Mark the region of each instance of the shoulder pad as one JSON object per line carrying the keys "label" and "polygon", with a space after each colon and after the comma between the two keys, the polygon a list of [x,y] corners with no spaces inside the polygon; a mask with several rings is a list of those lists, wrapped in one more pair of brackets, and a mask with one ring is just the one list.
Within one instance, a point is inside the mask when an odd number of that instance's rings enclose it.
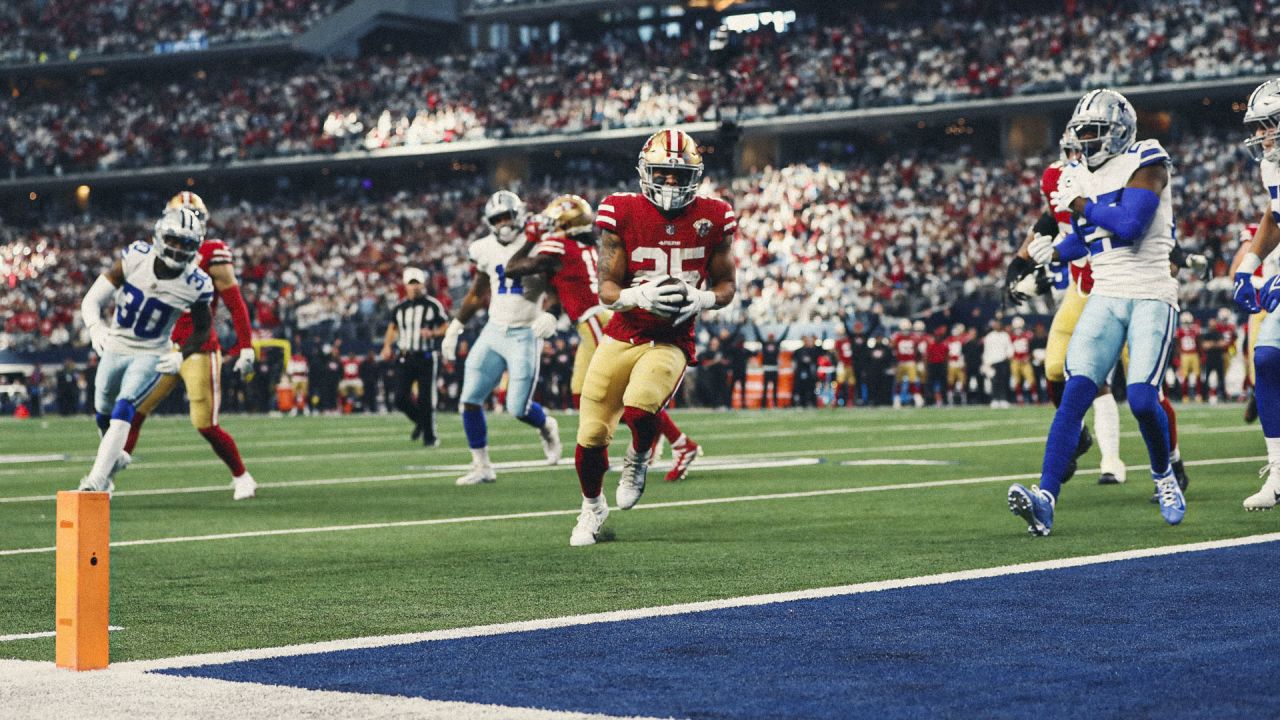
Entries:
{"label": "shoulder pad", "polygon": [[1159,163],[1170,163],[1172,159],[1157,139],[1149,139],[1135,142],[1127,152],[1137,154],[1139,168]]}

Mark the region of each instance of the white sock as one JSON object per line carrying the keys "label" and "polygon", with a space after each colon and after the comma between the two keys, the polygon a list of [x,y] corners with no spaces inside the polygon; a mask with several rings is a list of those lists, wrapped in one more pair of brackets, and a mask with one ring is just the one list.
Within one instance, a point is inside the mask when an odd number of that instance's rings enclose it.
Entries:
{"label": "white sock", "polygon": [[471,452],[473,459],[473,463],[484,466],[490,466],[490,461],[487,447],[483,447],[481,448],[472,448]]}
{"label": "white sock", "polygon": [[1102,458],[1102,465],[1106,467],[1116,464],[1120,464],[1119,449],[1119,416],[1117,404],[1113,395],[1108,392],[1094,399],[1092,406],[1094,413],[1094,426],[1095,436]]}
{"label": "white sock", "polygon": [[1171,449],[1170,456],[1170,463],[1178,462],[1181,458],[1179,449],[1175,447]]}
{"label": "white sock", "polygon": [[1269,463],[1274,464],[1280,464],[1280,438],[1265,438],[1267,449],[1267,454]]}
{"label": "white sock", "polygon": [[601,494],[594,498],[583,497],[583,509],[594,509],[605,503],[603,492]]}
{"label": "white sock", "polygon": [[130,422],[120,419],[111,419],[108,430],[102,436],[97,453],[90,475],[93,479],[100,480],[108,477],[127,440]]}

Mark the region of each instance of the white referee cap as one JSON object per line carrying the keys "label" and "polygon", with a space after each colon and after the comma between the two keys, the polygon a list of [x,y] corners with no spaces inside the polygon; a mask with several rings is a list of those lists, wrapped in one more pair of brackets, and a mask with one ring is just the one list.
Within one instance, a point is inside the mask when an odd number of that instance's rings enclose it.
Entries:
{"label": "white referee cap", "polygon": [[414,282],[425,284],[425,274],[421,269],[410,267],[403,270],[403,283],[407,285]]}

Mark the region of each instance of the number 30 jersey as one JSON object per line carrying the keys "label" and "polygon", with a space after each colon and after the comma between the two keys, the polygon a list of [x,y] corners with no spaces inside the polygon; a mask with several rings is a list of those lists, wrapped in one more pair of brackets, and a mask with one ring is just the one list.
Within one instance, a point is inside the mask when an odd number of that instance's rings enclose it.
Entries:
{"label": "number 30 jersey", "polygon": [[[469,259],[475,266],[477,272],[485,273],[489,277],[490,295],[487,322],[510,326],[529,326],[542,311],[542,287],[533,287],[528,278],[511,278],[506,276],[505,269],[511,258],[524,244],[518,241],[504,246],[491,234],[471,243],[468,251]],[[540,280],[533,280],[541,285]]]}
{"label": "number 30 jersey", "polygon": [[128,353],[137,352],[166,352],[171,348],[170,335],[179,317],[193,305],[210,302],[213,295],[213,284],[209,276],[193,264],[184,269],[176,278],[159,279],[155,273],[155,250],[151,244],[144,242],[134,242],[122,252],[123,283],[114,294],[115,308],[111,330],[112,351]]}
{"label": "number 30 jersey", "polygon": [[[698,196],[675,217],[667,217],[646,198],[636,193],[614,193],[599,203],[595,223],[601,229],[615,233],[622,239],[627,255],[627,270],[624,282],[633,286],[655,276],[669,275],[681,278],[696,288],[707,289],[709,262],[714,249],[731,238],[737,223],[731,204],[719,199]],[[682,349],[692,363],[694,356],[694,319],[677,326],[672,319],[637,309],[615,313],[605,329],[606,335],[632,343],[657,342],[674,344]]]}

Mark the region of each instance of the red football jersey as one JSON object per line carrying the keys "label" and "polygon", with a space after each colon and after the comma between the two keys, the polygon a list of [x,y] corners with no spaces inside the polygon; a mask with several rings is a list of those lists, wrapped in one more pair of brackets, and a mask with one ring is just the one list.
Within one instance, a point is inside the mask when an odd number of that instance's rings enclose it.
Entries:
{"label": "red football jersey", "polygon": [[1199,352],[1199,340],[1201,332],[1201,328],[1196,323],[1188,327],[1179,327],[1176,332],[1176,338],[1180,352],[1186,354]]}
{"label": "red football jersey", "polygon": [[899,332],[891,336],[890,343],[893,350],[894,356],[897,362],[915,362],[917,355],[917,349],[915,337],[912,333],[907,333]]}
{"label": "red football jersey", "polygon": [[853,344],[852,339],[845,337],[841,337],[835,340],[834,347],[837,359],[842,363],[847,365],[851,365],[853,358]]}
{"label": "red football jersey", "polygon": [[948,360],[950,365],[960,366],[964,366],[963,351],[963,346],[965,342],[965,337],[961,335],[952,335],[946,339],[948,351]]}
{"label": "red football jersey", "polygon": [[359,370],[360,366],[358,360],[351,358],[343,359],[343,380],[356,380],[360,379]]}
{"label": "red football jersey", "polygon": [[1031,332],[1025,330],[1021,332],[1009,332],[1012,341],[1013,353],[1012,359],[1018,361],[1029,361],[1031,353],[1031,344],[1033,336]]}
{"label": "red football jersey", "polygon": [[592,308],[599,306],[598,253],[595,245],[580,242],[558,233],[541,235],[532,254],[557,257],[560,261],[560,267],[549,279],[559,298],[561,306],[575,324]]}
{"label": "red football jersey", "polygon": [[1219,334],[1224,342],[1229,346],[1234,345],[1237,329],[1234,323],[1215,320],[1212,326],[1215,332]]}
{"label": "red football jersey", "polygon": [[[212,266],[232,263],[233,259],[229,248],[220,240],[204,240],[199,249],[199,268],[207,273]],[[176,322],[171,337],[172,342],[180,344],[186,341],[193,329],[190,311],[185,311]],[[200,349],[201,352],[211,352],[220,350],[220,344],[216,332],[211,331],[208,339]],[[210,309],[211,315],[216,316],[218,306],[219,294],[215,291],[210,302]]]}
{"label": "red football jersey", "polygon": [[[595,223],[599,228],[615,233],[621,238],[627,253],[627,268],[624,282],[634,285],[654,276],[669,275],[681,278],[694,287],[707,289],[709,263],[713,249],[731,237],[737,222],[731,205],[723,200],[699,196],[678,215],[670,218],[661,213],[648,199],[638,193],[616,193],[604,199],[598,207]],[[662,317],[637,308],[627,311],[614,313],[604,332],[614,338],[630,342],[658,342],[675,344],[683,350],[691,363],[695,358],[694,335],[695,319],[676,327],[672,318]]]}

